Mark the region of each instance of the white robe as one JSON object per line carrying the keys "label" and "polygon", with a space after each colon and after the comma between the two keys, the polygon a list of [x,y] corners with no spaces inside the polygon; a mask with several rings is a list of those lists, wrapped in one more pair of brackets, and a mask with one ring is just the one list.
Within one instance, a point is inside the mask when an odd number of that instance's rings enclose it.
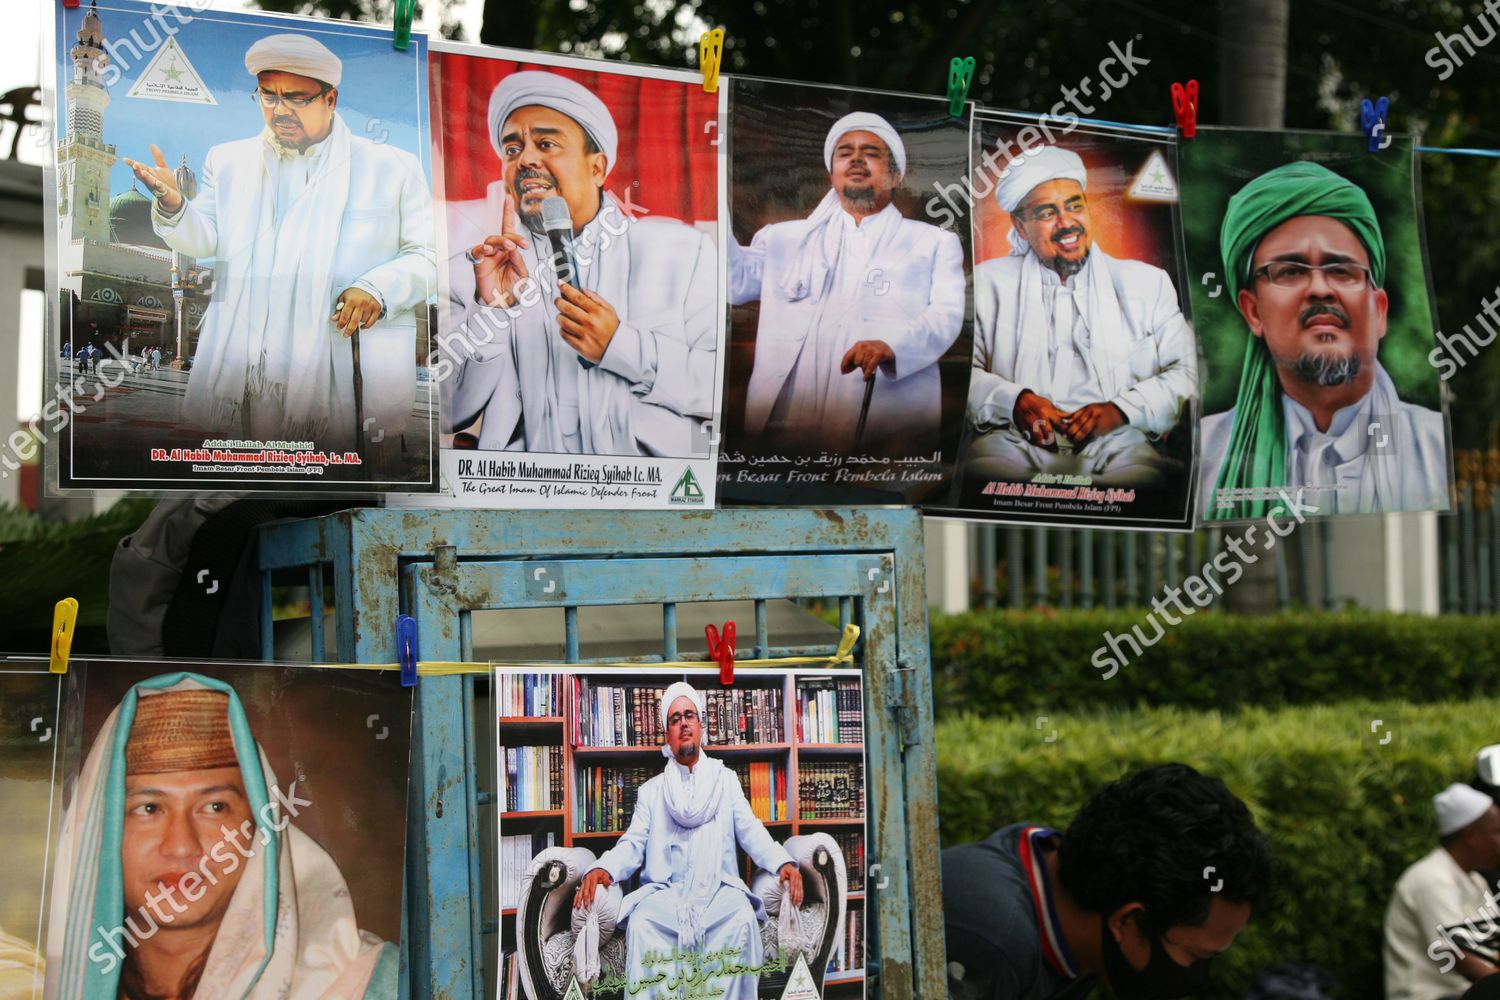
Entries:
{"label": "white robe", "polygon": [[[239,438],[243,429],[259,440],[314,437],[316,445],[353,447],[355,416],[351,343],[330,321],[339,293],[355,285],[373,294],[385,309],[380,320],[360,334],[364,413],[369,430],[393,441],[405,430],[416,397],[416,308],[436,293],[436,266],[431,189],[415,156],[352,134],[337,115],[331,135],[301,156],[280,157],[268,145],[265,135],[218,145],[208,150],[194,199],[170,219],[153,208],[153,227],[169,247],[191,257],[215,258],[214,291],[203,323],[182,408],[185,424]],[[241,410],[248,407],[250,427],[244,429]]]}
{"label": "white robe", "polygon": [[[860,452],[925,454],[935,448],[942,408],[938,361],[960,335],[966,311],[966,284],[961,243],[955,234],[928,223],[904,218],[893,204],[858,224],[835,203],[831,213],[822,207],[809,218],[772,224],[760,229],[747,249],[732,242],[729,250],[731,303],[761,302],[754,365],[748,382],[744,431],[749,441],[777,449],[779,440],[799,444],[802,450],[855,451],[855,434],[866,388],[862,371],[838,372],[842,356],[859,340],[884,340],[896,357],[878,370]],[[804,267],[809,248],[822,259],[812,269]],[[820,239],[814,230],[827,219],[819,247],[808,248],[807,241]]]}
{"label": "white robe", "polygon": [[[1282,397],[1287,450],[1287,484],[1305,488],[1301,499],[1323,514],[1447,510],[1449,498],[1445,423],[1441,412],[1399,400],[1389,375],[1378,364],[1372,390],[1356,403],[1336,411],[1327,434],[1317,432],[1311,413],[1283,392]],[[1235,409],[1203,417],[1199,489],[1204,516],[1214,509],[1216,484],[1232,436]]]}
{"label": "white robe", "polygon": [[702,427],[715,413],[719,337],[723,321],[718,296],[718,265],[714,241],[691,226],[669,221],[632,221],[612,196],[576,239],[582,287],[596,292],[615,309],[620,322],[599,365],[588,365],[560,336],[547,240],[534,234],[524,252],[529,275],[547,281],[547,291],[508,310],[480,305],[475,298],[475,278],[465,252],[499,232],[501,181],[495,181],[486,200],[452,203],[448,210],[449,292],[438,339],[453,374],[440,378],[446,430],[460,431],[482,415],[478,447],[548,453],[681,456],[708,454],[711,438]]}
{"label": "white robe", "polygon": [[[1083,269],[1062,286],[1032,251],[984,262],[975,270],[976,334],[968,407],[969,422],[978,436],[971,440],[964,459],[968,473],[1022,481],[1042,471],[1091,475],[1096,482],[1149,484],[1159,479],[1162,461],[1153,442],[1176,425],[1183,407],[1196,389],[1196,348],[1169,274],[1141,261],[1113,258],[1095,245]],[[1012,421],[1016,399],[1026,388],[1068,411],[1092,402],[1113,402],[1126,415],[1127,424],[1089,443],[1078,452],[1044,449],[1023,439]],[[1060,314],[1070,319],[1066,329],[1055,321]]]}
{"label": "white robe", "polygon": [[[681,857],[662,833],[675,827],[664,803],[664,777],[658,774],[641,785],[629,827],[618,843],[600,857],[597,866],[618,883],[642,871],[641,887],[624,898],[619,919],[626,924],[629,975],[632,985],[668,969],[669,962],[647,967],[642,959],[647,952],[669,953],[679,946],[672,911],[677,895],[665,891],[685,875],[673,861]],[[741,963],[758,966],[763,960],[758,922],[767,918],[761,899],[753,894],[737,871],[736,842],[758,867],[774,873],[794,859],[774,840],[754,814],[732,768],[719,770],[723,798],[732,810],[732,822],[723,824],[719,889],[702,921],[704,953],[731,947],[741,948]],[[718,985],[726,989],[722,1000],[756,1000],[756,976],[744,975]],[[679,993],[663,988],[636,994],[636,1000],[664,1000]],[[667,766],[682,767],[673,760]]]}

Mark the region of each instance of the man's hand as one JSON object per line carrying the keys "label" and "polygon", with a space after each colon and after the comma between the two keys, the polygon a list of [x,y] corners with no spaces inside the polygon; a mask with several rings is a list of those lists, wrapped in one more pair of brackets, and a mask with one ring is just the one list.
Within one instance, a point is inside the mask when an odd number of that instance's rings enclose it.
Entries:
{"label": "man's hand", "polygon": [[378,299],[363,289],[351,286],[340,293],[336,301],[335,310],[330,318],[347,339],[358,329],[369,329],[380,317],[382,308]]}
{"label": "man's hand", "polygon": [[168,215],[174,214],[182,207],[183,202],[173,169],[167,163],[159,147],[153,144],[149,147],[156,166],[149,166],[140,162],[125,158],[125,162],[133,171],[135,175],[158,201],[163,211]]}
{"label": "man's hand", "polygon": [[488,237],[480,244],[468,250],[473,262],[477,297],[484,304],[496,307],[509,307],[516,302],[515,287],[529,275],[522,252],[529,241],[524,232],[509,191],[502,192],[502,211],[501,234]]}
{"label": "man's hand", "polygon": [[794,908],[800,908],[803,898],[803,880],[799,867],[794,863],[788,862],[779,871],[779,879],[785,886],[785,898],[789,899]]}
{"label": "man's hand", "polygon": [[1115,404],[1108,402],[1099,402],[1086,405],[1066,415],[1066,422],[1062,430],[1075,445],[1083,445],[1095,438],[1104,436],[1127,423],[1125,415]]}
{"label": "man's hand", "polygon": [[575,896],[574,909],[584,909],[592,904],[596,892],[601,887],[606,888],[612,885],[612,877],[602,869],[595,868],[588,871],[581,881]]}
{"label": "man's hand", "polygon": [[591,363],[598,364],[603,357],[620,323],[614,308],[594,292],[577,288],[563,281],[559,286],[562,296],[555,300],[559,310],[560,329],[564,340],[580,355]]}
{"label": "man's hand", "polygon": [[1048,399],[1026,388],[1017,398],[1012,417],[1014,424],[1024,439],[1037,446],[1053,450],[1056,446],[1056,432],[1064,429],[1069,415],[1059,409]]}
{"label": "man's hand", "polygon": [[842,358],[840,367],[841,373],[850,373],[857,368],[862,369],[866,378],[871,378],[879,367],[895,360],[894,352],[886,342],[879,340],[868,340],[855,343]]}

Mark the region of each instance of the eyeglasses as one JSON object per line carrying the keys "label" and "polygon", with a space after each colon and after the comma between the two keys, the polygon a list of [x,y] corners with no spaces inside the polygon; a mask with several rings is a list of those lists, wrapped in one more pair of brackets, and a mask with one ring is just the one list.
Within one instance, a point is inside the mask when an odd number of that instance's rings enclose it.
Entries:
{"label": "eyeglasses", "polygon": [[672,713],[667,719],[668,728],[674,728],[683,723],[696,723],[699,717],[695,710],[688,709],[684,712],[676,713]]}
{"label": "eyeglasses", "polygon": [[[1044,222],[1053,220],[1060,214],[1058,209],[1052,205],[1045,205],[1030,211],[1030,217],[1033,221]],[[1063,206],[1063,210],[1074,215],[1079,214],[1084,211],[1087,202],[1081,197],[1075,197],[1068,200]]]}
{"label": "eyeglasses", "polygon": [[258,101],[261,106],[268,109],[273,108],[279,103],[295,110],[305,109],[314,101],[319,99],[329,93],[331,88],[324,88],[315,95],[307,96],[296,96],[279,94],[258,88],[252,92],[252,97]]}
{"label": "eyeglasses", "polygon": [[1303,289],[1310,283],[1313,272],[1321,271],[1329,285],[1339,290],[1352,291],[1363,287],[1366,283],[1373,284],[1373,277],[1369,268],[1350,262],[1338,262],[1321,265],[1313,265],[1292,261],[1274,261],[1254,270],[1251,275],[1252,281],[1264,276],[1276,287],[1288,289]]}

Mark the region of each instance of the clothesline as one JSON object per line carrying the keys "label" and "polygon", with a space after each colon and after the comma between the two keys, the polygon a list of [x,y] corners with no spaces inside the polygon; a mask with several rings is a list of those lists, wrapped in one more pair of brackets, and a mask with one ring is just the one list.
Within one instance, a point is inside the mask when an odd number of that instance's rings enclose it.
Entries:
{"label": "clothesline", "polygon": [[[1175,135],[1177,130],[1174,126],[1163,126],[1145,125],[1101,119],[1078,117],[1077,122],[1085,124],[1122,128],[1167,135]],[[1481,156],[1500,159],[1500,149],[1490,149],[1443,147],[1419,145],[1414,148],[1417,153],[1434,153]],[[1042,116],[1045,121],[1052,116]]]}

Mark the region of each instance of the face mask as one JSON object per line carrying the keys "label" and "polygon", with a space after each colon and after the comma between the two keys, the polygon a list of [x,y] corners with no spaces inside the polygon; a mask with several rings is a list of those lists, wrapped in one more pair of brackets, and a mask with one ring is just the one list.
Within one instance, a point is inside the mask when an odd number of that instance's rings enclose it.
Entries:
{"label": "face mask", "polygon": [[1131,967],[1105,920],[1101,920],[1105,970],[1114,993],[1122,1000],[1174,1000],[1195,995],[1208,987],[1212,959],[1202,959],[1185,966],[1178,964],[1166,952],[1157,938],[1148,936],[1151,952],[1146,969],[1138,971]]}

